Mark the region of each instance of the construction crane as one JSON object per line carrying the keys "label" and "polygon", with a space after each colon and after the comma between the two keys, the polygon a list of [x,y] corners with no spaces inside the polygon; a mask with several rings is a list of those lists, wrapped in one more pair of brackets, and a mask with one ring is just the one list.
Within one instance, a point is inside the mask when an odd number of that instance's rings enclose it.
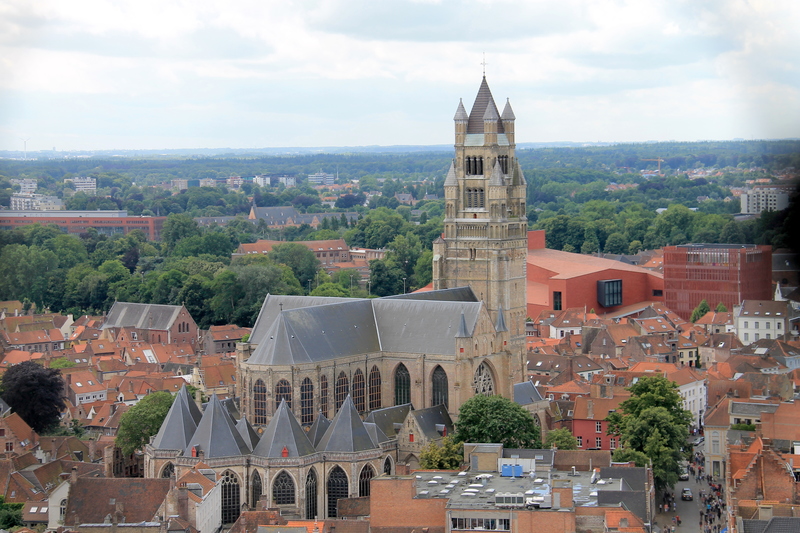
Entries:
{"label": "construction crane", "polygon": [[658,174],[661,175],[661,162],[664,162],[665,160],[661,158],[656,158],[654,159],[642,159],[642,161],[657,161],[658,163]]}

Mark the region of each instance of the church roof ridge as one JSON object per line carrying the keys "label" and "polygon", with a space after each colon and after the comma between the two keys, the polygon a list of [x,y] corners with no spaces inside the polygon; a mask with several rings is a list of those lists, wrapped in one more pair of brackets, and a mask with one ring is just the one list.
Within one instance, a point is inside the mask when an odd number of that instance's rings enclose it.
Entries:
{"label": "church roof ridge", "polygon": [[[184,384],[177,394],[160,428],[153,441],[152,446],[157,449],[184,450],[195,432],[201,415],[199,409],[189,397],[187,388]],[[193,406],[198,416],[197,419],[190,406]]]}
{"label": "church roof ridge", "polygon": [[324,435],[326,430],[330,427],[331,421],[320,411],[312,424],[308,432],[308,437],[312,444],[316,447]]}
{"label": "church roof ridge", "polygon": [[197,446],[206,458],[235,456],[249,454],[250,450],[237,429],[230,414],[220,401],[215,393],[211,398],[207,405],[202,418],[190,440],[184,452],[184,456],[190,456],[193,447]]}
{"label": "church roof ridge", "polygon": [[240,434],[250,449],[254,450],[260,439],[257,433],[246,418],[243,415],[235,425]]}
{"label": "church roof ridge", "polygon": [[320,451],[326,451],[355,452],[373,449],[377,447],[361,419],[349,394],[316,448]]}
{"label": "church roof ridge", "polygon": [[268,458],[273,457],[283,457],[284,449],[288,457],[298,457],[310,455],[316,452],[314,447],[288,406],[284,398],[282,399],[277,411],[264,431],[257,445],[253,450],[252,455]]}

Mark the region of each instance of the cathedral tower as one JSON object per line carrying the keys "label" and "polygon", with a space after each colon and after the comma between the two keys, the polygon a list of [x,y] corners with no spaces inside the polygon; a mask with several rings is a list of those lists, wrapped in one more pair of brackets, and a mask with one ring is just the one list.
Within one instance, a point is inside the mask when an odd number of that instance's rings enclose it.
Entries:
{"label": "cathedral tower", "polygon": [[479,299],[485,302],[493,320],[504,320],[515,344],[524,347],[526,308],[526,257],[527,247],[526,182],[515,154],[515,117],[508,100],[500,114],[484,76],[470,114],[466,113],[463,102],[459,102],[455,116],[455,157],[445,180],[445,216],[443,237],[434,242],[433,289],[443,289],[469,285]]}

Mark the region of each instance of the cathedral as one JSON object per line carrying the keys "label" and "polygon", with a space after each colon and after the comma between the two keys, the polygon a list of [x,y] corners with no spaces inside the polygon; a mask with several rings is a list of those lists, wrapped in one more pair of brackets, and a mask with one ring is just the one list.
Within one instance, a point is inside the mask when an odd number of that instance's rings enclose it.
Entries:
{"label": "cathedral", "polygon": [[286,514],[299,517],[336,516],[336,499],[369,495],[369,480],[380,473],[394,474],[399,467],[417,467],[421,445],[451,432],[461,404],[476,394],[498,394],[514,399],[515,386],[525,381],[525,348],[526,182],[515,155],[514,114],[508,101],[500,114],[484,76],[469,115],[460,101],[455,116],[455,156],[446,178],[444,234],[434,242],[433,290],[376,299],[355,299],[267,295],[248,342],[237,348],[237,381],[241,416],[238,421],[214,396],[202,413],[184,391],[179,395],[161,429],[145,451],[146,477],[178,477],[192,470],[213,471],[223,484],[222,503],[224,521],[231,521],[242,506],[254,507],[263,496]]}

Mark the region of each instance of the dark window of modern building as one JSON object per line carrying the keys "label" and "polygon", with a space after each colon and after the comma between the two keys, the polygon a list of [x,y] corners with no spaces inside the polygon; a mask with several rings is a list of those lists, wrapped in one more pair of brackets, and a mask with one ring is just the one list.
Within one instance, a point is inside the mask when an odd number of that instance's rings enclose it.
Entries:
{"label": "dark window of modern building", "polygon": [[410,375],[404,364],[400,363],[395,372],[395,405],[401,405],[410,403]]}
{"label": "dark window of modern building", "polygon": [[310,378],[305,378],[301,385],[301,400],[300,398],[301,406],[301,425],[311,425],[313,422],[313,384]]}
{"label": "dark window of modern building", "polygon": [[377,366],[373,366],[369,375],[369,409],[372,410],[380,409],[382,401],[381,396],[381,376],[380,371]]}
{"label": "dark window of modern building", "polygon": [[663,290],[658,289],[654,289],[652,292],[653,296],[656,297],[662,297],[663,295]]}
{"label": "dark window of modern building", "polygon": [[432,406],[443,405],[447,408],[449,403],[448,392],[448,380],[447,375],[443,368],[437,365],[432,374]]}
{"label": "dark window of modern building", "polygon": [[562,309],[562,293],[559,291],[554,291],[553,294],[553,309],[557,311],[563,310]]}
{"label": "dark window of modern building", "polygon": [[615,280],[601,280],[597,282],[597,295],[598,303],[603,307],[613,307],[622,305],[622,279],[617,279]]}

